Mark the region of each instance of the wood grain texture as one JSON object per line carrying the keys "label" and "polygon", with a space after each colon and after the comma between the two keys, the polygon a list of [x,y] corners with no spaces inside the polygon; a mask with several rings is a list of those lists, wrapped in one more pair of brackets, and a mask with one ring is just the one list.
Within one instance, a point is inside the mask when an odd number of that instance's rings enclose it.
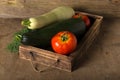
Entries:
{"label": "wood grain texture", "polygon": [[0,17],[11,17],[24,18],[34,16],[36,16],[44,13],[50,11],[50,10],[55,8],[59,6],[70,6],[74,8],[76,10],[77,10],[90,13],[96,14],[106,17],[119,17],[120,19],[120,0],[90,0],[92,1],[88,0],[51,0],[53,1],[49,0],[11,0],[13,1],[5,0],[0,0],[1,4],[0,2]]}
{"label": "wood grain texture", "polygon": [[53,67],[67,71],[71,71],[71,63],[69,57],[62,55],[57,54],[53,52],[37,48],[30,46],[21,45],[19,49],[20,57],[21,58],[26,60],[30,60],[29,61],[37,64],[41,64],[46,65],[52,67]]}

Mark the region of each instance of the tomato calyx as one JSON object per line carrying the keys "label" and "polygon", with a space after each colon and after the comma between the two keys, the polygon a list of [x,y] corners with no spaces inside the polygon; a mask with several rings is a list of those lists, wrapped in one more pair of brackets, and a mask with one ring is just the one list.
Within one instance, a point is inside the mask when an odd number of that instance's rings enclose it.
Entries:
{"label": "tomato calyx", "polygon": [[68,33],[63,33],[61,36],[61,40],[64,42],[68,40],[69,38],[67,34]]}

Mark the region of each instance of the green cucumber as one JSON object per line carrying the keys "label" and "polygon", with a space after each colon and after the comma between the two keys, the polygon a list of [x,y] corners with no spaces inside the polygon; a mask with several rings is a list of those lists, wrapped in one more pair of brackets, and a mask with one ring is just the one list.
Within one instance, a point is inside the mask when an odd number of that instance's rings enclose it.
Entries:
{"label": "green cucumber", "polygon": [[69,31],[75,34],[78,40],[79,39],[83,36],[83,33],[84,35],[86,29],[85,24],[81,18],[77,18],[77,19],[72,18],[67,20],[66,20],[55,23],[44,27],[44,28],[34,30],[24,34],[23,35],[21,42],[26,45],[37,46],[42,47],[40,48],[48,47],[50,46],[50,42],[52,37],[57,33],[61,31]]}

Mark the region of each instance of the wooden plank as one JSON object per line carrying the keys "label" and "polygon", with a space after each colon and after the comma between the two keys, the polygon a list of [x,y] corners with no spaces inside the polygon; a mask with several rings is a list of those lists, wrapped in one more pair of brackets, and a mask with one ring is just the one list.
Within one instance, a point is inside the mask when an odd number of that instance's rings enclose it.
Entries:
{"label": "wooden plank", "polygon": [[[101,26],[100,25],[102,21],[103,17],[102,16],[94,15],[82,12],[79,13],[81,13],[92,17],[96,19],[94,23],[91,27],[89,31],[88,29],[88,31],[85,35],[82,40],[79,44],[78,46],[78,50],[76,51],[80,51],[80,53],[84,52],[82,50],[86,51],[88,47],[89,47],[93,40],[91,39],[95,39],[95,38],[97,35]],[[74,52],[76,53],[70,55],[70,57],[74,57],[74,59],[76,55],[77,57],[78,52]],[[87,46],[86,47],[86,45],[87,45]]]}
{"label": "wooden plank", "polygon": [[54,67],[65,70],[66,71],[71,71],[71,59],[68,57],[63,55],[57,54],[53,52],[45,50],[38,48],[37,48],[30,46],[21,45],[19,49],[19,51],[20,55],[19,53],[20,58],[31,61],[31,62],[35,62],[41,64],[48,65],[46,66]]}
{"label": "wooden plank", "polygon": [[76,69],[78,64],[80,63],[82,56],[86,55],[84,54],[87,53],[88,48],[90,47],[92,43],[96,38],[100,31],[101,24],[103,17],[101,16],[90,15],[93,17],[96,17],[96,19],[94,23],[91,27],[90,29],[83,38],[81,42],[78,44],[78,48],[74,53],[69,56],[72,57],[72,63],[73,67],[72,65],[73,69]]}
{"label": "wooden plank", "polygon": [[22,18],[34,16],[38,16],[39,15],[47,12],[51,10],[52,9],[56,8],[56,7],[65,5],[66,6],[70,6],[74,8],[76,10],[82,11],[85,12],[92,13],[106,17],[119,17],[120,19],[120,0],[91,0],[93,1],[87,0],[51,0],[53,1],[49,0],[33,0],[35,1],[31,0],[12,0],[10,5],[10,2],[8,3],[9,0],[0,0],[1,4],[0,2],[0,17],[13,17]]}

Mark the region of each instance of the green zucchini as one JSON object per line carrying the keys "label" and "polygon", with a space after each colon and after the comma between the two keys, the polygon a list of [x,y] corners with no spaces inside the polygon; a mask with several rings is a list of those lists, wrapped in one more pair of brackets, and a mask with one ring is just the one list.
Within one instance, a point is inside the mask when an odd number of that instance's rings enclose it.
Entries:
{"label": "green zucchini", "polygon": [[67,20],[66,20],[55,23],[47,26],[43,28],[34,30],[24,34],[23,35],[21,42],[26,45],[38,46],[42,48],[47,47],[51,46],[50,45],[51,38],[57,33],[61,31],[69,31],[75,34],[78,40],[79,39],[82,37],[85,32],[86,28],[84,23],[82,19],[81,18],[77,18],[77,19],[72,18]]}

